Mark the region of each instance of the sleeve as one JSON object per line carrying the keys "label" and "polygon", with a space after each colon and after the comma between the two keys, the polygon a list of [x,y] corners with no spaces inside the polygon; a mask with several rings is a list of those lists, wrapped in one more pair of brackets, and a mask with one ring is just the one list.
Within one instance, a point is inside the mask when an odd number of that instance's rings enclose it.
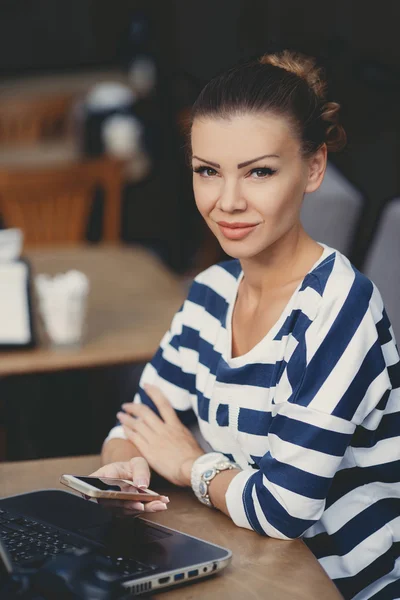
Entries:
{"label": "sleeve", "polygon": [[338,298],[331,302],[321,302],[321,307],[302,335],[298,335],[298,342],[290,356],[285,356],[286,365],[275,391],[275,399],[272,409],[272,422],[268,433],[269,451],[260,459],[259,470],[243,470],[231,482],[226,493],[227,507],[233,521],[239,526],[255,530],[261,534],[283,539],[300,537],[321,518],[332,481],[341,464],[356,428],[389,392],[391,384],[378,334],[379,324],[384,309],[370,303],[371,295],[379,293],[370,281],[368,289],[359,290],[354,284],[345,298]]}
{"label": "sleeve", "polygon": [[[195,370],[185,371],[182,358],[181,339],[183,328],[185,302],[173,318],[170,328],[161,340],[159,347],[151,361],[146,364],[139,382],[139,388],[134,397],[134,402],[146,404],[158,414],[156,407],[144,390],[143,385],[150,384],[158,386],[170,402],[184,424],[188,425],[196,420],[193,410],[191,398],[195,391]],[[115,438],[127,439],[119,421],[110,431],[105,441]]]}

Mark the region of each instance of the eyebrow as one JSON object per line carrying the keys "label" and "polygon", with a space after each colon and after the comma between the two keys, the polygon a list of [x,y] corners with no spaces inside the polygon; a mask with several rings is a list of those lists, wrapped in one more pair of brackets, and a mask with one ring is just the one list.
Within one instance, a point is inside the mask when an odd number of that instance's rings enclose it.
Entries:
{"label": "eyebrow", "polygon": [[265,158],[279,158],[279,155],[273,154],[268,155],[268,154],[240,163],[237,165],[238,169],[248,166],[253,163]]}
{"label": "eyebrow", "polygon": [[[274,154],[271,154],[267,155],[263,155],[259,157],[240,163],[237,166],[238,169],[248,166],[253,163],[265,158],[279,158],[279,155]],[[217,168],[221,168],[219,164],[199,157],[195,155],[192,156],[193,160],[195,158],[200,161],[211,165]]]}

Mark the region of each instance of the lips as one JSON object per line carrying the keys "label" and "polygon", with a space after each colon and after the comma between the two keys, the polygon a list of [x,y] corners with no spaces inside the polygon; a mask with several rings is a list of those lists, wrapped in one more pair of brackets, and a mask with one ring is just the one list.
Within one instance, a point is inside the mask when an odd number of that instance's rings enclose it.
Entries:
{"label": "lips", "polygon": [[218,224],[219,225],[225,228],[229,228],[233,229],[244,228],[253,227],[258,224],[256,223],[250,223],[240,222],[230,223],[222,221],[219,221]]}
{"label": "lips", "polygon": [[224,237],[230,240],[240,240],[246,237],[257,227],[258,223],[253,224],[249,223],[238,223],[240,222],[233,223],[229,223],[221,221],[218,224],[220,230]]}

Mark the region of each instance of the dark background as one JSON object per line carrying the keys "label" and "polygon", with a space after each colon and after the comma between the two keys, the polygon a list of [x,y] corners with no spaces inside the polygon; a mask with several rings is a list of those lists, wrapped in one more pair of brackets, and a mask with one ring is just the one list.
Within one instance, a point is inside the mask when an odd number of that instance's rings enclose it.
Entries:
{"label": "dark background", "polygon": [[326,67],[330,82],[330,97],[343,105],[342,117],[349,139],[347,150],[330,158],[365,194],[368,200],[351,258],[360,267],[383,202],[399,192],[399,142],[400,49],[398,30],[400,19],[400,2],[384,0],[379,2],[306,0],[300,2],[293,0],[148,0],[68,0],[0,0],[0,78],[4,80],[20,76],[123,65],[129,60],[129,28],[138,10],[144,11],[150,23],[147,49],[156,59],[159,71],[157,95],[151,100],[160,136],[157,157],[152,174],[145,182],[126,191],[123,236],[125,241],[141,241],[154,246],[174,269],[181,272],[190,267],[202,236],[202,227],[195,210],[190,185],[190,177],[184,163],[183,142],[177,131],[176,118],[180,110],[190,105],[203,85],[212,75],[242,59],[271,50],[288,47],[312,54]]}
{"label": "dark background", "polygon": [[[25,76],[127,65],[130,59],[129,30],[138,9],[146,15],[150,27],[145,50],[155,58],[158,69],[157,90],[143,108],[157,132],[151,173],[144,181],[125,190],[123,236],[124,242],[141,242],[154,248],[172,269],[182,274],[194,268],[205,230],[196,211],[191,189],[191,174],[185,164],[184,139],[179,130],[179,115],[189,107],[206,81],[216,73],[242,59],[287,47],[314,55],[326,69],[330,84],[329,100],[341,102],[343,123],[348,133],[348,146],[342,153],[330,157],[348,179],[365,193],[366,202],[350,258],[360,268],[384,202],[400,193],[399,164],[400,45],[399,40],[400,2],[383,0],[379,2],[306,0],[148,0],[144,2],[133,0],[0,0],[0,82]],[[120,403],[131,398],[138,375],[130,365],[119,369],[95,371],[90,378],[79,372],[22,378],[10,378],[2,384],[3,395],[21,400],[6,404],[6,419],[19,433],[19,438],[12,438],[8,458],[15,459],[49,455],[76,454],[97,451]],[[57,402],[39,401],[50,396],[57,389]],[[86,435],[88,423],[96,423],[90,436]],[[75,446],[71,446],[71,431],[74,431]],[[29,398],[23,397],[29,387]]]}

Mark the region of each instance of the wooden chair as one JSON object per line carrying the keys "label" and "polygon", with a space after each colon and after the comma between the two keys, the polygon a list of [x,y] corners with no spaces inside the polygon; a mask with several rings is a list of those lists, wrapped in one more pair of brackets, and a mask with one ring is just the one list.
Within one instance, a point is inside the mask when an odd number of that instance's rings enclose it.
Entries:
{"label": "wooden chair", "polygon": [[122,167],[122,162],[108,158],[81,162],[74,162],[67,165],[42,169],[9,169],[0,172],[0,213],[6,227],[17,227],[23,231],[25,247],[74,244],[84,241],[86,229],[95,190],[100,187],[104,190],[103,241],[110,242],[118,242],[120,238]]}
{"label": "wooden chair", "polygon": [[70,117],[72,105],[76,96],[69,94],[31,97],[27,98],[14,96],[0,97],[0,144],[9,145],[33,144],[45,141],[65,138],[70,130]]}

